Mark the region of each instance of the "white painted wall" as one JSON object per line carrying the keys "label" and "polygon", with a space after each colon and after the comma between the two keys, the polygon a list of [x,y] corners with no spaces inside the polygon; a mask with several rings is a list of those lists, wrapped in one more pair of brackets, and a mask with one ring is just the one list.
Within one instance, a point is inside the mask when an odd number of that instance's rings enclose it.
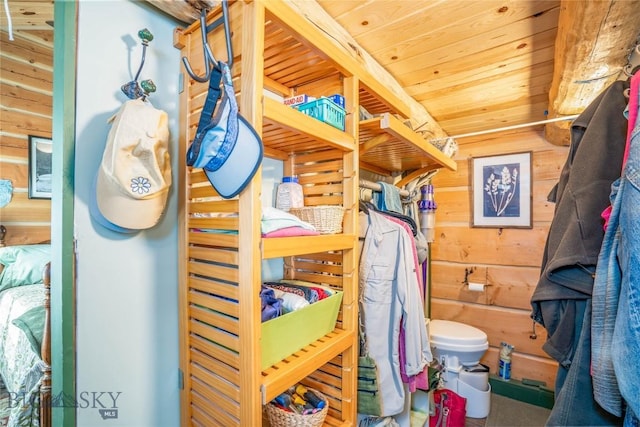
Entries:
{"label": "white painted wall", "polygon": [[[173,29],[177,24],[145,3],[122,0],[82,0],[79,6],[75,181],[75,236],[77,240],[77,401],[82,407],[77,409],[77,425],[81,427],[108,426],[155,427],[179,425],[177,268],[178,264],[177,217],[178,205],[176,187],[172,189],[165,214],[158,226],[132,235],[113,232],[96,223],[88,212],[95,174],[99,166],[110,127],[106,122],[127,99],[119,87],[132,80],[140,63],[142,48],[137,32],[146,26],[155,37],[149,46],[140,79],[151,78],[159,89],[150,98],[155,107],[167,111],[170,119],[173,177],[177,184],[177,149],[179,101],[178,80],[181,64],[179,51],[172,46]],[[273,206],[275,190],[282,177],[282,161],[264,159],[262,204]],[[263,261],[263,280],[274,280],[282,277],[282,259]],[[114,397],[118,418],[104,420],[98,410],[114,407]]]}
{"label": "white painted wall", "polygon": [[[118,234],[102,227],[91,218],[88,207],[94,178],[101,159],[109,128],[107,121],[127,99],[120,89],[121,85],[132,80],[140,64],[142,47],[136,32],[146,27],[155,36],[148,49],[141,79],[151,78],[159,89],[150,98],[155,106],[169,112],[174,183],[177,179],[178,93],[179,51],[172,46],[173,30],[177,24],[143,2],[82,0],[79,7],[78,28],[78,60],[75,177],[75,231],[77,242],[77,399],[82,408],[77,409],[77,426],[111,426],[154,427],[179,425],[177,267],[177,192],[175,187],[171,190],[167,210],[157,227],[132,235]],[[111,392],[116,399],[117,418],[103,420],[98,410],[101,404],[108,408],[114,407],[111,395],[102,392]]]}

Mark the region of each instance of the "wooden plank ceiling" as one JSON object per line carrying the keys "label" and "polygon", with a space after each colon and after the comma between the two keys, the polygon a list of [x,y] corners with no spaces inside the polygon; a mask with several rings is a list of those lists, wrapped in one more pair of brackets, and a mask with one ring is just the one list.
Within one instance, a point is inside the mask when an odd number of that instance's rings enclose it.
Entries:
{"label": "wooden plank ceiling", "polygon": [[[552,118],[579,114],[598,94],[619,77],[640,34],[640,0],[609,0],[587,1],[563,0],[316,0],[286,0],[301,13],[301,19],[308,19],[331,34],[339,45],[361,59],[363,50],[411,97],[422,107],[425,113],[413,118],[414,127],[423,124],[426,136],[456,136],[537,122]],[[187,1],[148,0],[153,4],[187,23],[196,19],[202,3],[212,7],[220,2],[212,0],[199,0],[199,7],[191,7]],[[547,139],[554,144],[569,145],[568,122],[547,124]]]}
{"label": "wooden plank ceiling", "polygon": [[[365,50],[396,78],[402,87],[430,113],[447,134],[452,136],[540,121],[554,117],[578,114],[603,90],[618,77],[640,33],[640,3],[636,1],[535,1],[485,0],[476,2],[464,1],[371,1],[345,2],[338,0],[318,0],[321,6],[343,26]],[[568,132],[553,132],[554,128],[567,129],[569,121],[548,127],[547,138],[557,144],[568,145]]]}
{"label": "wooden plank ceiling", "polygon": [[[640,34],[640,0],[609,0],[587,1],[561,0],[317,0],[287,0],[303,17],[327,29],[339,45],[360,57],[364,51],[422,110],[414,116],[414,126],[422,125],[427,135],[454,136],[535,122],[559,116],[579,114],[602,90],[619,77]],[[51,30],[46,21],[53,21],[52,1],[10,1],[14,30],[21,32]],[[149,0],[147,1],[187,25],[197,18],[200,8],[218,6],[218,0]],[[547,139],[556,144],[568,144],[567,122],[547,126]],[[2,13],[1,27],[6,31],[7,19]]]}

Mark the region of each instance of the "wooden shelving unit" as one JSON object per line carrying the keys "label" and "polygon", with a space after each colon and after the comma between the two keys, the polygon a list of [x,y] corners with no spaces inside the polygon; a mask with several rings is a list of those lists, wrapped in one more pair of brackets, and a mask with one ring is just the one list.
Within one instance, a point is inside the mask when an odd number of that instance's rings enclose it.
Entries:
{"label": "wooden shelving unit", "polygon": [[447,156],[394,116],[389,113],[384,113],[377,117],[360,122],[360,161],[362,166],[389,173],[396,171],[409,171],[417,169],[446,167],[451,170],[456,170],[457,166],[455,161]]}
{"label": "wooden shelving unit", "polygon": [[[233,2],[229,9],[234,54],[233,77],[241,113],[262,137],[265,156],[282,161],[284,175],[297,175],[303,188],[306,206],[339,205],[345,209],[342,234],[269,239],[260,237],[262,177],[261,169],[238,197],[226,201],[214,191],[201,169],[185,168],[185,152],[193,139],[208,86],[189,79],[185,72],[184,90],[181,95],[179,195],[182,205],[179,301],[183,389],[181,395],[182,425],[260,426],[264,404],[299,381],[322,392],[330,401],[326,425],[349,426],[357,425],[357,387],[358,189],[361,155],[377,167],[390,169],[378,152],[390,146],[387,159],[392,169],[428,166],[456,168],[454,163],[439,156],[437,150],[407,132],[400,121],[388,113],[375,120],[357,123],[359,102],[364,102],[371,110],[406,115],[409,108],[318,28],[298,16],[284,1]],[[261,368],[261,310],[259,294],[262,281],[262,260],[282,258],[284,277],[328,285],[343,292],[336,329],[265,370]],[[316,97],[340,92],[345,98],[347,115],[344,132],[307,116],[267,96],[267,92],[284,97],[300,92]],[[176,31],[174,43],[198,75],[204,74],[199,22]],[[216,56],[227,58],[222,30],[209,34],[209,43]],[[221,18],[221,9],[208,13],[207,24]],[[391,138],[375,146],[367,141],[389,134]]]}
{"label": "wooden shelving unit", "polygon": [[[265,89],[281,96],[289,96],[299,89],[316,96],[329,90],[344,95],[350,109],[357,107],[357,79],[333,58],[310,40],[316,29],[300,23],[291,26],[290,9],[282,2],[234,2],[229,8],[235,55],[233,75],[241,112],[261,136],[266,157],[282,160],[285,175],[296,174],[303,185],[306,205],[341,205],[345,211],[342,234],[268,239],[261,238],[260,229],[262,177],[260,171],[240,196],[232,200],[220,199],[200,169],[184,169],[182,182],[184,209],[182,241],[184,249],[180,302],[181,316],[181,360],[184,382],[182,397],[182,425],[227,425],[256,426],[262,423],[262,406],[299,381],[321,391],[329,400],[328,425],[356,425],[357,343],[357,239],[356,232],[358,176],[357,169],[357,124],[349,116],[346,129],[342,131],[290,108],[264,94]],[[284,277],[328,285],[343,292],[342,303],[334,330],[266,369],[261,368],[260,286],[262,260],[283,259]],[[193,138],[207,86],[188,79],[182,99],[183,154]],[[176,33],[176,43],[197,73],[202,74],[200,31],[197,24]],[[215,55],[224,43],[219,30],[208,38]],[[217,20],[221,11],[213,11],[206,22]]]}

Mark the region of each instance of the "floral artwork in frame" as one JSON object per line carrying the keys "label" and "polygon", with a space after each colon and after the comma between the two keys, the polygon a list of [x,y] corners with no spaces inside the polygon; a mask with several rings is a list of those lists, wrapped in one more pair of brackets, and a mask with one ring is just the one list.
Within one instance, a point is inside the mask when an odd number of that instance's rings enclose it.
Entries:
{"label": "floral artwork in frame", "polygon": [[471,158],[472,199],[471,203],[472,218],[471,227],[506,228],[532,228],[532,184],[531,180],[532,160],[531,152]]}
{"label": "floral artwork in frame", "polygon": [[28,195],[29,199],[51,199],[52,185],[52,139],[29,135],[28,156],[29,167],[28,184]]}

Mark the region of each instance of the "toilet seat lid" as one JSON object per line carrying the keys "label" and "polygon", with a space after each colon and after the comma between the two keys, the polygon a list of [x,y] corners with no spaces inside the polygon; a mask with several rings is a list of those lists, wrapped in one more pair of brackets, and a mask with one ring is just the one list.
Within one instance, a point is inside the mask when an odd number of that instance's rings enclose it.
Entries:
{"label": "toilet seat lid", "polygon": [[458,322],[443,320],[430,320],[429,325],[429,332],[432,341],[440,342],[441,344],[446,343],[452,345],[473,346],[477,345],[482,346],[488,345],[486,333],[475,327]]}

